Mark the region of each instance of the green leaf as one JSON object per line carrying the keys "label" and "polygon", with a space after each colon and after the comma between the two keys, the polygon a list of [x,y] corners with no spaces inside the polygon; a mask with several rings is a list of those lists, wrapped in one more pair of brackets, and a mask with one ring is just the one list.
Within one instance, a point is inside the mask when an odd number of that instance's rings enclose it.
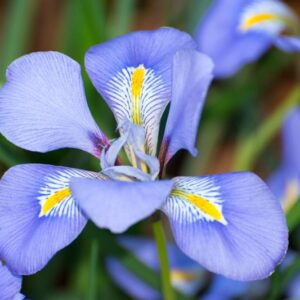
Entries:
{"label": "green leaf", "polygon": [[92,244],[91,251],[90,265],[90,269],[88,285],[88,295],[87,299],[92,300],[96,300],[97,298],[97,274],[98,256],[99,248],[97,240],[94,240]]}
{"label": "green leaf", "polygon": [[133,19],[135,11],[136,4],[136,0],[118,0],[116,1],[115,2],[115,8],[111,23],[109,27],[110,27],[110,37],[114,37],[128,32],[129,29],[133,22]]}
{"label": "green leaf", "polygon": [[288,111],[300,103],[300,87],[296,86],[290,93],[285,101],[272,113],[270,117],[265,120],[262,125],[249,136],[245,139],[241,141],[239,146],[238,146],[235,164],[234,168],[237,170],[251,170],[256,160],[278,131],[280,129]]}
{"label": "green leaf", "polygon": [[5,74],[5,70],[8,64],[21,55],[25,52],[27,47],[27,43],[30,41],[29,34],[33,24],[33,16],[35,12],[37,5],[37,0],[11,0],[7,2],[9,6],[8,9],[8,13],[6,17],[4,28],[5,28],[3,41],[1,47],[1,57],[0,62],[1,78],[4,79]]}

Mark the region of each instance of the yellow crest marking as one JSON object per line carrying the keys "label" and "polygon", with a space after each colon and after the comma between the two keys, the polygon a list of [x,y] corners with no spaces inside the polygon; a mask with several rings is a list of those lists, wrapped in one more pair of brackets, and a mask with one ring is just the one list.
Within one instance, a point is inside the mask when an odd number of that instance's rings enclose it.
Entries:
{"label": "yellow crest marking", "polygon": [[279,16],[269,13],[259,13],[261,14],[254,15],[248,18],[241,24],[240,28],[243,30],[247,30],[256,25],[263,22],[275,20],[280,18]]}
{"label": "yellow crest marking", "polygon": [[198,274],[195,272],[188,272],[177,269],[172,269],[170,273],[172,282],[173,281],[182,281],[186,282],[196,280],[198,278]]}
{"label": "yellow crest marking", "polygon": [[141,107],[140,102],[141,102],[141,98],[142,90],[146,72],[144,67],[142,66],[138,66],[140,67],[135,68],[132,74],[131,79],[131,92],[132,96],[133,108],[132,115],[133,123],[138,125],[142,125],[141,110],[140,112]]}
{"label": "yellow crest marking", "polygon": [[227,223],[223,216],[222,212],[219,209],[215,204],[200,196],[189,193],[181,190],[175,189],[174,189],[170,195],[180,197],[185,199],[194,205],[200,210],[207,215],[213,219],[221,223],[226,225]]}
{"label": "yellow crest marking", "polygon": [[47,215],[50,210],[56,205],[71,195],[71,191],[69,187],[67,187],[60,190],[49,196],[42,206],[40,216],[42,216]]}

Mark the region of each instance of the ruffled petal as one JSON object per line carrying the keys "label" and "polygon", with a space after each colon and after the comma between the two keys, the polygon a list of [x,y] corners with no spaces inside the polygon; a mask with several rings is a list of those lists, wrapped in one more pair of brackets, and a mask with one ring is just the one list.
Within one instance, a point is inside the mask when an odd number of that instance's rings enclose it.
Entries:
{"label": "ruffled petal", "polygon": [[75,202],[69,187],[69,182],[71,178],[78,177],[98,177],[97,173],[75,169],[36,164],[26,164],[17,166],[10,169],[5,173],[0,183],[0,257],[4,259],[10,268],[15,274],[26,275],[35,273],[44,267],[56,252],[70,244],[80,233],[86,224],[87,220]]}
{"label": "ruffled petal", "polygon": [[286,252],[288,243],[288,233],[284,215],[280,205],[264,183],[256,175],[246,172],[238,172],[202,177],[181,177],[175,178],[174,188],[163,209],[169,218],[176,242],[183,252],[211,271],[225,276],[232,279],[245,281],[262,279],[268,276],[273,272],[276,265],[280,263]]}
{"label": "ruffled petal", "polygon": [[245,65],[258,59],[272,44],[272,39],[268,35],[250,31],[246,33],[239,30],[240,19],[243,11],[247,5],[253,2],[252,0],[214,0],[203,19],[198,26],[195,37],[200,51],[210,56],[213,60],[215,64],[214,73],[216,77],[221,78],[232,76]]}
{"label": "ruffled petal", "polygon": [[57,52],[36,52],[22,57],[14,61],[7,69],[7,80],[0,92],[0,131],[11,142],[27,150],[45,152],[61,148],[78,148],[99,157],[102,146],[108,143],[106,138],[96,124],[88,108],[85,97],[79,64],[67,56]]}
{"label": "ruffled petal", "polygon": [[202,109],[208,89],[212,79],[213,64],[210,58],[195,50],[181,50],[176,53],[173,60],[173,64],[172,97],[169,114],[165,130],[162,149],[166,152],[166,157],[165,164],[179,149],[187,149],[194,157],[197,153],[195,146],[199,121]]}
{"label": "ruffled petal", "polygon": [[86,214],[98,227],[110,229],[113,233],[121,233],[128,229],[128,227],[149,216],[157,209],[161,207],[171,190],[173,185],[172,181],[159,181],[137,182],[125,182],[113,180],[102,182],[95,179],[73,179],[71,182],[71,189],[77,202]]}
{"label": "ruffled petal", "polygon": [[[22,279],[20,276],[16,276],[11,273],[9,269],[0,262],[0,299],[5,300],[17,299],[14,297],[19,297],[22,295],[18,293],[21,291]],[[18,299],[22,299],[24,298],[20,298]]]}
{"label": "ruffled petal", "polygon": [[129,120],[135,124],[144,126],[146,133],[146,141],[147,153],[155,155],[160,119],[166,106],[170,100],[171,96],[171,68],[172,58],[177,50],[187,48],[195,48],[196,46],[191,37],[187,34],[172,28],[161,28],[157,30],[134,32],[111,40],[93,47],[87,52],[85,62],[87,71],[94,85],[112,110],[119,125],[122,125],[125,120]]}

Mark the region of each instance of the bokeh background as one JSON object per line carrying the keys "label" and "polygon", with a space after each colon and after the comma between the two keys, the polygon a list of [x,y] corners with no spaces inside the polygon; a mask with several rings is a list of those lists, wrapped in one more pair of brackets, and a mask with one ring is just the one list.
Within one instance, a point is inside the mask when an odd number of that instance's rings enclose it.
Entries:
{"label": "bokeh background", "polygon": [[[179,153],[171,163],[168,171],[168,175],[196,175],[222,172],[242,169],[254,171],[266,180],[281,162],[281,145],[280,128],[286,112],[298,101],[297,97],[290,97],[291,91],[297,87],[300,77],[300,55],[288,55],[273,48],[256,63],[245,67],[233,78],[214,82],[209,92],[199,128],[199,144],[200,155],[196,158],[191,158],[185,153]],[[205,0],[0,0],[0,81],[5,82],[5,70],[8,64],[21,55],[31,52],[52,50],[61,51],[81,63],[87,97],[90,108],[100,127],[111,138],[116,137],[116,125],[113,116],[93,87],[85,72],[83,62],[85,53],[90,46],[133,30],[152,29],[162,26],[172,26],[193,34],[196,26],[210,1]],[[151,281],[158,280],[157,276],[153,280],[153,274],[115,243],[115,237],[105,230],[100,230],[89,224],[79,238],[70,246],[57,254],[44,270],[35,275],[24,278],[23,291],[29,299],[91,299],[91,286],[96,286],[96,299],[129,299],[112,281],[105,268],[105,258],[109,255],[117,256],[133,269],[143,269]],[[94,158],[78,150],[60,150],[45,154],[32,153],[18,148],[0,136],[0,175],[10,167],[20,163],[37,162],[99,170],[99,162]],[[272,277],[272,284],[266,294],[262,295],[260,299],[282,299],[287,285],[300,270],[300,261],[297,255],[294,263],[284,271],[276,271]],[[300,248],[300,228],[298,224],[300,210],[295,208],[288,217],[291,232],[290,247],[297,252]],[[152,236],[151,226],[145,221],[130,229],[130,234]],[[300,15],[300,4],[298,0],[288,2]]]}

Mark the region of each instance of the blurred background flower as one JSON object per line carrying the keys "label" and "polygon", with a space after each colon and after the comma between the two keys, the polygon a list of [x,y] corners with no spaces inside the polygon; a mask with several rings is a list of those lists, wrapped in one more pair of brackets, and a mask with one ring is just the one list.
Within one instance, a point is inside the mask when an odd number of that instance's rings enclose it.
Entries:
{"label": "blurred background flower", "polygon": [[[178,153],[167,169],[167,173],[171,176],[185,175],[189,176],[240,170],[254,171],[266,180],[282,163],[282,141],[280,130],[287,113],[300,102],[299,71],[299,54],[287,54],[275,48],[271,48],[255,62],[244,67],[228,80],[215,80],[209,92],[202,116],[198,142],[199,156],[195,159],[183,152]],[[61,51],[83,64],[84,54],[91,46],[132,30],[153,29],[162,26],[173,26],[194,35],[198,23],[211,3],[209,0],[58,0],[0,0],[0,71],[0,81],[5,82],[5,70],[9,63],[20,55],[34,51],[49,50]],[[130,299],[126,292],[119,288],[111,278],[106,268],[106,258],[113,256],[127,269],[155,289],[159,286],[159,278],[155,270],[151,270],[125,249],[117,243],[112,235],[104,230],[99,231],[90,222],[81,236],[69,247],[60,252],[45,269],[35,275],[24,277],[22,293],[30,299]],[[284,269],[278,269],[271,277],[263,292],[253,295],[249,299],[281,299],[292,294],[297,288],[297,277],[300,272],[300,219],[300,201],[296,202],[287,214],[290,233],[290,247],[296,254],[293,262]],[[0,136],[0,170],[1,174],[11,166],[20,163],[40,162],[82,168],[97,171],[99,167],[97,159],[87,155],[78,150],[59,150],[46,154],[38,154],[19,149]],[[101,129],[111,137],[116,137],[114,117],[84,73],[84,83],[90,109]],[[141,222],[129,230],[130,235],[152,236],[151,228],[147,222]],[[209,277],[213,279],[204,282],[204,287],[196,296],[201,297],[214,289],[216,278]],[[298,0],[285,1],[300,17],[300,6]],[[177,299],[189,297],[177,292]],[[231,284],[225,282],[225,290],[229,291]],[[242,293],[236,296],[247,299]],[[222,295],[221,289],[216,295]],[[222,27],[218,34],[222,35]]]}

